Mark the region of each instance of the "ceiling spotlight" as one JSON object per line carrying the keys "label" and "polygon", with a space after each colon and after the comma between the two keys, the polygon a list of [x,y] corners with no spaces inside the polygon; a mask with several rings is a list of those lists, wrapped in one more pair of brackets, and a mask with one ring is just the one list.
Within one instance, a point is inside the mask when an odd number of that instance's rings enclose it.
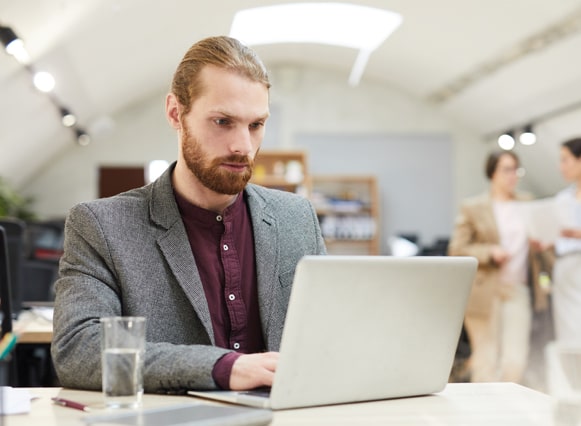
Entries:
{"label": "ceiling spotlight", "polygon": [[519,142],[523,145],[533,145],[536,141],[536,136],[534,132],[533,133],[532,125],[527,125],[522,132],[519,137]]}
{"label": "ceiling spotlight", "polygon": [[4,46],[7,53],[13,56],[21,63],[28,63],[29,59],[29,56],[26,50],[25,50],[23,41],[17,36],[13,30],[9,27],[0,26],[0,40]]}
{"label": "ceiling spotlight", "polygon": [[9,27],[0,26],[0,40],[6,49],[8,50],[12,43],[20,39],[18,37],[13,30]]}
{"label": "ceiling spotlight", "polygon": [[91,140],[90,136],[84,131],[84,130],[76,128],[75,131],[77,142],[80,146],[86,146],[90,144]]}
{"label": "ceiling spotlight", "polygon": [[515,144],[514,135],[513,137],[513,132],[509,131],[501,135],[498,139],[498,144],[501,149],[506,150],[511,150],[514,148]]}
{"label": "ceiling spotlight", "polygon": [[55,85],[55,79],[49,72],[39,71],[34,74],[33,80],[35,87],[39,90],[43,92],[50,92],[54,89]]}
{"label": "ceiling spotlight", "polygon": [[62,123],[65,127],[71,127],[75,125],[77,120],[75,115],[68,110],[67,108],[61,107],[59,109],[60,111]]}

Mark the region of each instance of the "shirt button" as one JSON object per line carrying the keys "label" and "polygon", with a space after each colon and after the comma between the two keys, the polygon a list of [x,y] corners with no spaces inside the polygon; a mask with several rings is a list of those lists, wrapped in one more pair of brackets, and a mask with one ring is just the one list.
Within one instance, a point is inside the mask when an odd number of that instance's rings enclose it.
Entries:
{"label": "shirt button", "polygon": [[237,350],[238,349],[240,348],[240,344],[238,343],[234,343],[233,348]]}
{"label": "shirt button", "polygon": [[234,294],[230,294],[228,297],[230,301],[231,299],[231,301],[235,300],[235,296]]}
{"label": "shirt button", "polygon": [[216,218],[217,221],[220,222],[222,221],[223,217],[221,215],[217,215]]}
{"label": "shirt button", "polygon": [[227,244],[224,244],[223,246],[223,250],[226,251],[228,251],[229,248]]}

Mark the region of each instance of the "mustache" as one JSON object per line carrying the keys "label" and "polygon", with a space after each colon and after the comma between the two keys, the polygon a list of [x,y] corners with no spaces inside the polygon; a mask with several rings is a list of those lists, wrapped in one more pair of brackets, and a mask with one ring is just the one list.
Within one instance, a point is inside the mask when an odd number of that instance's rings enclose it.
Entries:
{"label": "mustache", "polygon": [[252,159],[245,155],[233,154],[227,156],[216,159],[216,163],[224,163],[224,162],[237,164],[249,166],[253,166],[254,162]]}

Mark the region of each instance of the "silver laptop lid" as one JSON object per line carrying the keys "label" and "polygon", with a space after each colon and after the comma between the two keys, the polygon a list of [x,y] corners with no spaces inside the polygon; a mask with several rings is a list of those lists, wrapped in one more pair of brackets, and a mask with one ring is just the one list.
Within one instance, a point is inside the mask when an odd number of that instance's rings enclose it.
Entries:
{"label": "silver laptop lid", "polygon": [[466,304],[477,267],[476,259],[469,257],[421,257],[399,258],[384,256],[306,256],[299,262],[296,271],[280,349],[280,357],[271,394],[271,408],[276,409],[342,403],[429,394],[442,390],[447,383],[460,333]]}

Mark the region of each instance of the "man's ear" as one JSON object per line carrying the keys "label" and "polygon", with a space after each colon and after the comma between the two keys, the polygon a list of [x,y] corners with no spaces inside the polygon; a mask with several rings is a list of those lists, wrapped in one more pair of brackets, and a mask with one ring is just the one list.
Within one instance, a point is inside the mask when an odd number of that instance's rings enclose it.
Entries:
{"label": "man's ear", "polygon": [[179,115],[180,109],[180,105],[176,97],[173,93],[169,93],[166,97],[166,102],[165,107],[166,113],[166,117],[171,127],[172,127],[176,130],[181,130],[180,113]]}

